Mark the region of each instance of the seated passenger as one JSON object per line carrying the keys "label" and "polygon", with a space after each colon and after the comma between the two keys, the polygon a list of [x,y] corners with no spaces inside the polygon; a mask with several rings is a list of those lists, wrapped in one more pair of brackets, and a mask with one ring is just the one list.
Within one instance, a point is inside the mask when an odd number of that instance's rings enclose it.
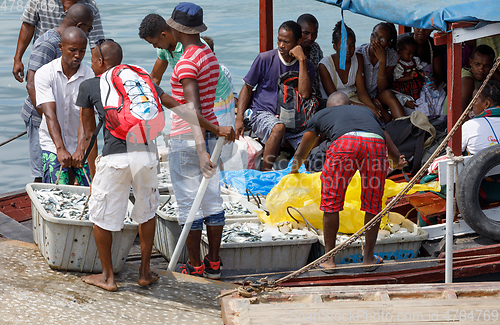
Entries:
{"label": "seated passenger", "polygon": [[[250,119],[250,125],[253,131],[265,145],[263,156],[262,171],[270,171],[278,155],[282,141],[287,140],[294,149],[298,148],[303,132],[293,133],[287,132],[285,126],[278,117],[277,107],[278,79],[281,75],[289,71],[299,71],[298,91],[303,99],[310,98],[312,93],[311,80],[314,80],[314,66],[306,57],[300,45],[302,40],[302,31],[300,25],[293,21],[286,21],[280,27],[278,33],[278,48],[266,52],[260,53],[254,61],[248,73],[243,79],[245,83],[242,88],[239,98],[239,107],[236,120],[236,134],[242,136],[244,131],[243,118],[246,109],[250,108],[252,112]],[[252,97],[254,87],[255,91]]]}
{"label": "seated passenger", "polygon": [[408,34],[403,34],[398,37],[397,44],[397,52],[399,56],[399,60],[394,71],[394,81],[392,87],[397,98],[405,110],[405,114],[410,115],[414,109],[422,112],[428,116],[435,115],[441,115],[443,103],[445,99],[446,95],[442,87],[435,87],[432,78],[431,66],[425,62],[421,62],[420,58],[415,56],[418,45],[412,36]]}
{"label": "seated passenger", "polygon": [[471,69],[462,69],[461,75],[462,79],[462,111],[465,110],[471,101],[474,89],[479,87],[486,77],[492,68],[495,56],[495,53],[492,48],[486,45],[479,45],[473,50],[469,60]]}
{"label": "seated passenger", "polygon": [[382,119],[387,123],[393,118],[397,118],[405,116],[403,108],[395,96],[393,92],[389,89],[392,84],[393,73],[398,60],[398,56],[395,49],[397,34],[395,27],[392,23],[383,22],[376,25],[371,33],[370,43],[364,44],[360,46],[356,49],[356,53],[362,54],[364,63],[364,70],[366,86],[368,93],[372,99],[377,99],[383,104],[389,107],[390,113],[384,108],[380,107],[382,114]]}
{"label": "seated passenger", "polygon": [[312,15],[307,13],[302,15],[298,17],[297,22],[302,28],[302,41],[301,46],[307,58],[314,64],[315,70],[315,77],[312,83],[313,95],[320,96],[319,90],[320,84],[318,66],[320,62],[323,58],[323,53],[319,44],[315,41],[317,37],[318,32],[319,24],[316,18]]}
{"label": "seated passenger", "polygon": [[350,28],[346,26],[347,34],[347,42],[346,63],[345,70],[339,69],[341,38],[341,28],[342,20],[335,25],[332,35],[333,48],[335,53],[322,59],[318,68],[320,76],[320,87],[321,95],[326,101],[332,93],[339,91],[346,94],[349,98],[351,102],[369,107],[376,115],[379,119],[381,116],[381,105],[376,98],[373,102],[366,89],[365,80],[363,74],[364,67],[363,58],[360,53],[355,53],[355,47],[356,37],[354,31]]}
{"label": "seated passenger", "polygon": [[444,64],[444,58],[446,50],[446,46],[442,45],[437,46],[434,43],[433,37],[431,37],[432,30],[430,29],[413,28],[414,32],[410,33],[407,33],[407,35],[411,35],[417,43],[417,48],[415,56],[420,58],[421,62],[424,62],[428,64],[432,67],[432,74],[435,80],[436,85],[438,85],[442,82],[446,82],[446,68]]}
{"label": "seated passenger", "polygon": [[474,118],[465,122],[462,126],[462,152],[466,151],[470,154],[474,155],[479,151],[493,145],[499,144],[500,130],[500,83],[490,79],[474,104],[473,108]]}

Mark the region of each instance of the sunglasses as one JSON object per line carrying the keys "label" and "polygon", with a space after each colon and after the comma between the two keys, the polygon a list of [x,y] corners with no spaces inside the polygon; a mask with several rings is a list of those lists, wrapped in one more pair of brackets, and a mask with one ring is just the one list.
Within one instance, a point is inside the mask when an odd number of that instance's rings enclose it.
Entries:
{"label": "sunglasses", "polygon": [[100,40],[96,41],[96,46],[97,46],[99,51],[101,55],[102,62],[104,63],[104,58],[101,48],[101,44],[105,43],[106,41],[110,41],[114,42],[114,40],[112,39],[98,39]]}
{"label": "sunglasses", "polygon": [[371,37],[380,41],[380,43],[385,43],[383,44],[390,42],[390,40],[384,38],[377,35],[378,34],[372,33],[371,32]]}
{"label": "sunglasses", "polygon": [[89,33],[94,29],[93,26],[89,25],[86,24],[82,22],[82,25],[86,26],[87,28],[88,26],[88,31]]}

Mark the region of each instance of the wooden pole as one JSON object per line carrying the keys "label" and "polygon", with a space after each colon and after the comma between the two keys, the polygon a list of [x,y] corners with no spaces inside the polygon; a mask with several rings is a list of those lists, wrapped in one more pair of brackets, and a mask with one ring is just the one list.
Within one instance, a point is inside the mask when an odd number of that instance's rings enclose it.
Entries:
{"label": "wooden pole", "polygon": [[273,49],[273,5],[272,0],[259,0],[259,25],[260,47],[260,52],[264,52]]}
{"label": "wooden pole", "polygon": [[[453,31],[447,33],[447,58],[448,56],[447,65],[447,91],[448,105],[447,112],[448,116],[447,123],[448,131],[452,128],[458,120],[462,114],[461,79],[462,53],[462,48],[460,43],[453,43]],[[461,156],[461,128],[459,128],[450,140],[449,145],[455,156]]]}

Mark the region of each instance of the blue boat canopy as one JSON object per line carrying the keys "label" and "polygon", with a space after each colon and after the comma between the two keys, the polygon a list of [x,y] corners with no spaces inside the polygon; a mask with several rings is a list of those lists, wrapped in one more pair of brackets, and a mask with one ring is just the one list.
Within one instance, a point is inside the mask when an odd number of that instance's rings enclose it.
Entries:
{"label": "blue boat canopy", "polygon": [[342,9],[355,13],[405,26],[420,28],[433,29],[444,31],[449,31],[447,23],[460,22],[483,22],[487,23],[500,21],[500,0],[391,0],[319,0],[319,1],[338,6]]}

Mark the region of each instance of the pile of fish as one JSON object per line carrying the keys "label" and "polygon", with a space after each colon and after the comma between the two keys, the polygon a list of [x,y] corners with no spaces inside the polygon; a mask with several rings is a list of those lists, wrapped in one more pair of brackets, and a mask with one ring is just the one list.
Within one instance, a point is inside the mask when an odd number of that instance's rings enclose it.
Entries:
{"label": "pile of fish", "polygon": [[[280,224],[276,226],[271,226],[264,224],[252,222],[235,222],[224,226],[222,238],[222,243],[234,243],[257,242],[265,242],[283,240],[292,240],[313,238],[314,234],[304,229],[294,229],[288,222]],[[206,235],[205,230],[204,233]]]}
{"label": "pile of fish", "polygon": [[[87,195],[74,193],[70,192],[66,192],[57,188],[35,190],[36,195],[42,206],[48,213],[57,218],[63,218],[75,220],[89,220],[88,209],[88,204],[82,217],[82,212],[85,206],[87,199]],[[125,224],[129,224],[133,223],[129,216],[129,212],[127,212],[127,216],[125,220]]]}
{"label": "pile of fish", "polygon": [[160,172],[158,175],[158,187],[161,188],[165,188],[171,186],[171,180],[170,176],[169,169],[168,167],[161,166],[160,168]]}
{"label": "pile of fish", "polygon": [[[398,238],[410,236],[417,236],[419,232],[411,232],[406,228],[402,227],[401,224],[390,222],[388,222],[384,228],[379,230],[377,240],[385,239],[390,238]],[[338,245],[348,239],[352,235],[343,234],[339,233],[336,241]],[[364,236],[359,237],[354,243],[360,244],[360,243],[364,242]]]}
{"label": "pile of fish", "polygon": [[[226,216],[239,216],[252,215],[255,213],[248,209],[240,202],[223,202],[223,206]],[[159,210],[165,214],[169,217],[178,217],[178,207],[177,203],[169,199],[165,204],[159,206]]]}

